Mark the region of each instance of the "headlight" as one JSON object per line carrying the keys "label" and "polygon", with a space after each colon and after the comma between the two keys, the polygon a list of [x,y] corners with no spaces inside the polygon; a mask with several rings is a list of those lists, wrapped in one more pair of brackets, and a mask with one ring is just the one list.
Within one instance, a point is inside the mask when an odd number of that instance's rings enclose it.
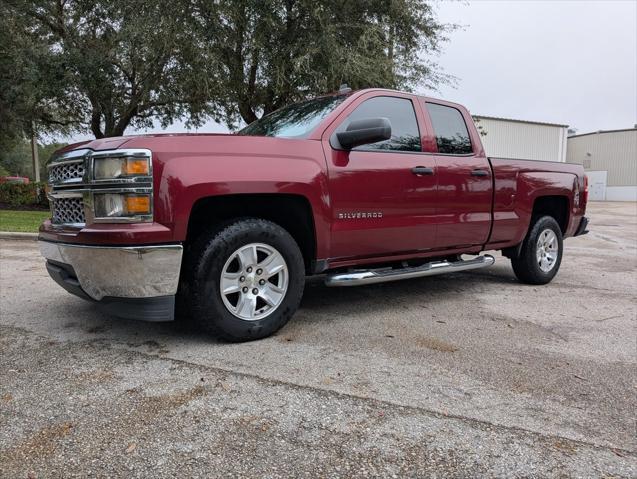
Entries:
{"label": "headlight", "polygon": [[150,176],[150,159],[145,157],[141,158],[137,157],[130,157],[115,157],[95,158],[93,167],[94,171],[94,179],[98,180],[123,178],[139,176]]}
{"label": "headlight", "polygon": [[125,193],[118,194],[104,193],[104,194],[94,194],[94,210],[96,218],[121,218],[142,217],[152,215],[151,194]]}

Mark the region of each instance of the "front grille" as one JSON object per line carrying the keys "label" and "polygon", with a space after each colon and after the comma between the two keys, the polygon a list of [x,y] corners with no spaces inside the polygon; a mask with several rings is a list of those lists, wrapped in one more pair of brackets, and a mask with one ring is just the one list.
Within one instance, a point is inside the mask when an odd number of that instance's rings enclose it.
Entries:
{"label": "front grille", "polygon": [[146,149],[129,149],[98,151],[87,149],[80,149],[54,154],[48,165],[48,176],[49,186],[47,193],[51,210],[51,223],[63,229],[68,227],[73,229],[85,227],[86,223],[132,223],[152,221],[152,211],[145,215],[113,217],[96,217],[91,198],[96,191],[117,195],[148,195],[152,202],[152,175],[149,170],[146,175],[99,179],[94,178],[92,167],[95,161],[107,158],[125,158],[144,159],[150,163],[152,156],[151,151]]}
{"label": "front grille", "polygon": [[74,181],[81,181],[84,175],[85,168],[84,167],[84,162],[64,163],[51,166],[49,170],[49,182],[53,184]]}
{"label": "front grille", "polygon": [[85,223],[84,205],[82,197],[71,197],[69,198],[59,198],[51,200],[52,222],[54,224]]}

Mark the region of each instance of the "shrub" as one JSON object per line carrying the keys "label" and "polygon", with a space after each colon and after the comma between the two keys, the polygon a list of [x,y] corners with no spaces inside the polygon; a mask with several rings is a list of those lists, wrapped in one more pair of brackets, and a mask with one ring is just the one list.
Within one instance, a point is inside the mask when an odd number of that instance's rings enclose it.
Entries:
{"label": "shrub", "polygon": [[46,194],[45,183],[30,183],[26,184],[20,183],[0,183],[0,203],[6,203],[14,207],[25,206],[38,206],[44,208],[48,208],[49,204]]}

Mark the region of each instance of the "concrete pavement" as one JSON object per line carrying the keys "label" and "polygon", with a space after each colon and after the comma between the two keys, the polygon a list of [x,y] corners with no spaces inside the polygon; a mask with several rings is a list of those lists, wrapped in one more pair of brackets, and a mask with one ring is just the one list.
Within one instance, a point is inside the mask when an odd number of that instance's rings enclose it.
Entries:
{"label": "concrete pavement", "polygon": [[592,203],[589,208],[591,234],[567,240],[561,270],[551,285],[539,287],[517,284],[507,259],[497,255],[496,265],[485,270],[356,288],[334,289],[324,287],[319,279],[309,279],[301,308],[293,320],[273,338],[245,344],[225,344],[169,324],[140,323],[108,317],[91,305],[67,294],[49,279],[33,242],[0,240],[0,473],[3,477],[109,476],[146,477],[203,476],[474,476],[478,474],[509,476],[637,476],[635,421],[637,382],[636,322],[637,208],[634,203]]}

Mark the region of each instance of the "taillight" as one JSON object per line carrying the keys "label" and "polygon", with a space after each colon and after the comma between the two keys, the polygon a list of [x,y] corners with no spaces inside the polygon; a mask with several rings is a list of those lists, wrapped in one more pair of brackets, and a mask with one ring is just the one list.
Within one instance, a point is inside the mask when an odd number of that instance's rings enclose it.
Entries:
{"label": "taillight", "polygon": [[584,192],[583,190],[581,205],[582,209],[586,209],[585,208],[587,204],[589,187],[588,189],[588,176],[584,174]]}

